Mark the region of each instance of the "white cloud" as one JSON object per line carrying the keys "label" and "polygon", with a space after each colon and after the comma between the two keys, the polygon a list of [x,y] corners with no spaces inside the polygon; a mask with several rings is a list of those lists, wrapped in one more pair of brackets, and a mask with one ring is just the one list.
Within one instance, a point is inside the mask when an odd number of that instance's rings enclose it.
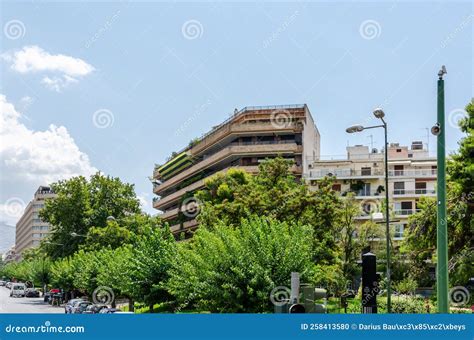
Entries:
{"label": "white cloud", "polygon": [[26,46],[20,50],[11,52],[7,52],[1,55],[2,59],[11,64],[11,69],[22,74],[33,73],[45,73],[49,75],[43,77],[42,83],[52,90],[59,91],[63,88],[72,83],[77,82],[79,78],[86,76],[94,71],[94,67],[81,59],[61,54],[53,55],[37,46]]}
{"label": "white cloud", "polygon": [[55,77],[51,78],[47,76],[42,79],[41,83],[43,84],[50,89],[55,91],[57,92],[61,92],[61,90],[69,85],[69,84],[78,82],[78,80],[69,76],[65,75],[61,78],[62,77]]}
{"label": "white cloud", "polygon": [[[14,187],[15,182],[20,182],[23,186],[27,181],[33,185],[29,188],[32,192],[36,189],[34,185],[48,184],[54,181],[80,175],[89,175],[97,171],[91,164],[87,154],[79,150],[77,145],[64,126],[50,125],[46,131],[34,131],[29,129],[20,121],[22,117],[21,113],[16,110],[13,104],[9,103],[4,95],[0,94],[0,160],[0,171],[2,180],[8,186]],[[9,187],[5,187],[4,194]],[[11,196],[16,196],[13,191]]]}

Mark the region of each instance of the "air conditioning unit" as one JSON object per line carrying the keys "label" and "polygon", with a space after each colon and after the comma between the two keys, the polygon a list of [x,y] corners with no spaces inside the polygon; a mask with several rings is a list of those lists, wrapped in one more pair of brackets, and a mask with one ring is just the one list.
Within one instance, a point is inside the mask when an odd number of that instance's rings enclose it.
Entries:
{"label": "air conditioning unit", "polygon": [[313,164],[309,164],[308,167],[309,169],[313,169]]}

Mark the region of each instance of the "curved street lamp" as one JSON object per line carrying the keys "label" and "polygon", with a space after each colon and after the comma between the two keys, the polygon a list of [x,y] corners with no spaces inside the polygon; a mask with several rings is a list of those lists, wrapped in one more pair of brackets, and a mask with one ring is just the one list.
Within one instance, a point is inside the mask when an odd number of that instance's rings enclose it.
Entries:
{"label": "curved street lamp", "polygon": [[388,178],[388,152],[387,129],[387,124],[384,119],[385,115],[384,111],[380,107],[373,110],[373,114],[376,118],[381,120],[383,124],[379,125],[365,127],[362,125],[354,125],[346,129],[346,133],[352,133],[361,132],[364,130],[376,128],[383,128],[385,137],[385,150],[384,154],[385,158],[384,160],[385,166],[385,186],[386,188],[385,193],[386,199],[385,212],[386,234],[386,252],[387,260],[386,265],[387,287],[387,312],[391,314],[391,260],[390,237],[390,231],[389,208],[389,201]]}

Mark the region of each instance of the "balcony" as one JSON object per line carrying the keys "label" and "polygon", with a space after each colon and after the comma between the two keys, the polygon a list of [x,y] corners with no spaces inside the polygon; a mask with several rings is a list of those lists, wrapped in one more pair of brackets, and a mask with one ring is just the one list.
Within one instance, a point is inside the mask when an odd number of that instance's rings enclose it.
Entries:
{"label": "balcony", "polygon": [[389,177],[415,177],[420,178],[418,177],[436,178],[437,174],[437,170],[435,169],[422,169],[418,170],[389,170]]}
{"label": "balcony", "polygon": [[380,169],[361,170],[347,169],[325,169],[323,170],[310,170],[309,172],[308,179],[312,180],[313,179],[319,179],[328,176],[334,176],[339,179],[362,178],[366,179],[371,178],[379,178],[384,176],[384,171]]}
{"label": "balcony", "polygon": [[155,193],[161,192],[177,184],[183,180],[196,173],[220,162],[232,156],[243,155],[252,155],[285,154],[302,153],[302,146],[295,143],[277,143],[279,144],[236,145],[227,147],[215,153],[173,177],[164,182],[155,189]]}
{"label": "balcony", "polygon": [[394,197],[399,196],[426,196],[433,196],[436,194],[436,190],[432,189],[418,189],[412,190],[400,189],[396,189],[392,192]]}
{"label": "balcony", "polygon": [[285,124],[280,127],[269,123],[247,124],[232,124],[224,126],[217,130],[212,134],[209,135],[191,149],[191,153],[194,155],[198,155],[200,153],[204,150],[222,140],[228,136],[235,134],[253,133],[255,134],[259,132],[273,132],[277,131],[282,132],[296,132],[302,129],[298,125],[293,122]]}
{"label": "balcony", "polygon": [[407,216],[411,215],[420,211],[420,209],[396,209],[398,210],[394,210],[395,217],[396,216]]}
{"label": "balcony", "polygon": [[197,219],[194,219],[183,223],[183,225],[181,229],[181,224],[177,224],[170,227],[170,231],[174,234],[184,231],[185,231],[192,228],[197,227],[198,223],[196,220]]}
{"label": "balcony", "polygon": [[178,208],[172,209],[158,216],[164,220],[169,220],[167,219],[173,218],[177,216],[180,210],[179,206]]}
{"label": "balcony", "polygon": [[173,193],[163,197],[159,200],[153,201],[153,207],[156,209],[160,209],[165,207],[168,205],[173,203],[179,199],[183,195],[187,192],[193,191],[202,188],[204,185],[205,179],[209,177],[218,173],[224,173],[233,168],[236,169],[242,169],[250,173],[254,174],[258,172],[258,166],[236,166],[234,167],[229,167],[223,170],[217,171],[214,173],[209,174],[206,178],[201,179],[181,189],[176,191]]}

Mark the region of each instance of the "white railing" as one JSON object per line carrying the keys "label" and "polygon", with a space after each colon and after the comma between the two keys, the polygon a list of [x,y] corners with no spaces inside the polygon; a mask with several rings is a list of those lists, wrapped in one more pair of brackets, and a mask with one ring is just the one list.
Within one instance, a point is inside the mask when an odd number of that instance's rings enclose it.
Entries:
{"label": "white railing", "polygon": [[412,190],[400,189],[396,189],[393,191],[393,195],[429,195],[436,194],[436,191],[433,189],[418,189]]}
{"label": "white railing", "polygon": [[392,177],[436,177],[437,175],[437,170],[435,169],[422,169],[418,170],[389,170],[389,176]]}
{"label": "white railing", "polygon": [[394,209],[394,214],[398,216],[406,216],[411,215],[415,213],[420,211],[420,209],[396,209],[395,211]]}

